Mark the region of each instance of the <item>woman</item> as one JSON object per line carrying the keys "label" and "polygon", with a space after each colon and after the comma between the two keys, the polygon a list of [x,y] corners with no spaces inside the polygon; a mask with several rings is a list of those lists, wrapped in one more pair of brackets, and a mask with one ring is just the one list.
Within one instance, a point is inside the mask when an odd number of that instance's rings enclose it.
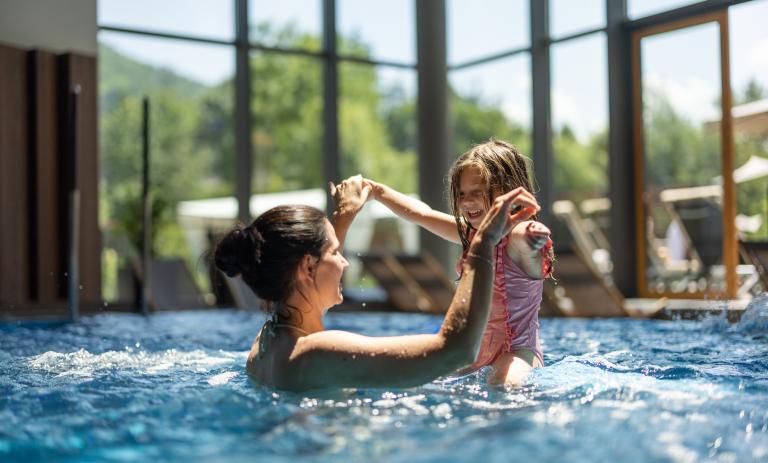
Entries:
{"label": "woman", "polygon": [[[464,270],[455,294],[439,333],[391,337],[368,337],[348,332],[324,330],[322,319],[328,309],[342,301],[341,276],[348,263],[340,251],[345,234],[354,217],[366,201],[371,187],[363,187],[362,177],[356,175],[331,189],[336,205],[331,224],[319,210],[306,206],[279,206],[261,214],[249,227],[233,229],[221,242],[215,252],[216,266],[231,277],[240,275],[253,291],[267,303],[266,310],[271,317],[265,324],[253,344],[246,365],[248,373],[257,382],[280,389],[297,391],[349,387],[407,387],[419,385],[471,364],[476,357],[488,315],[493,277],[492,250],[514,223],[528,218],[540,208],[529,191],[520,188],[497,197],[470,244]],[[522,206],[518,212],[510,214],[512,206]]]}

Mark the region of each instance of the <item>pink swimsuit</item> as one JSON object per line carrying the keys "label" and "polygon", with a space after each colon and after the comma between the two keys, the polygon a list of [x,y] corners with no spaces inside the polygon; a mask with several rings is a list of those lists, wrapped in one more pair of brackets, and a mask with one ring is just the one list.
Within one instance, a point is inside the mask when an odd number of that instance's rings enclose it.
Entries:
{"label": "pink swimsuit", "polygon": [[[529,276],[512,261],[507,252],[508,236],[505,236],[494,249],[495,273],[490,314],[478,356],[470,368],[475,369],[492,364],[502,352],[511,352],[521,349],[532,350],[543,366],[543,356],[540,344],[538,314],[542,298],[544,280],[533,279]],[[461,274],[467,251],[465,251],[457,264],[457,272]]]}

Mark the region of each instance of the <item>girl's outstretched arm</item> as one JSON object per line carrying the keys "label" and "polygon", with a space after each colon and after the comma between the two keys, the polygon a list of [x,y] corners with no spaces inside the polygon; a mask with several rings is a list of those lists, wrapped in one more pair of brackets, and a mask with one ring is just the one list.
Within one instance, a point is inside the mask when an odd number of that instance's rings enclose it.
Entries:
{"label": "girl's outstretched arm", "polygon": [[551,232],[545,225],[539,222],[529,220],[516,224],[509,235],[507,251],[511,259],[527,274],[532,278],[541,279],[549,277],[552,270],[553,253],[552,249]]}
{"label": "girl's outstretched arm", "polygon": [[450,242],[461,243],[456,224],[455,218],[451,215],[435,210],[423,202],[399,192],[384,184],[365,179],[363,184],[372,186],[370,197],[376,199],[400,217],[418,225],[438,236]]}

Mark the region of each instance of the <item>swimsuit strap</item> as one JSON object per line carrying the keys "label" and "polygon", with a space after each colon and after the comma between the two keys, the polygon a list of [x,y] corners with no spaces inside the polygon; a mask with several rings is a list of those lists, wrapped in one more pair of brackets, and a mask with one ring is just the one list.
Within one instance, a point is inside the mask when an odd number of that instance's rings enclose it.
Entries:
{"label": "swimsuit strap", "polygon": [[277,321],[277,315],[275,314],[271,319],[267,320],[262,328],[259,339],[259,352],[258,357],[261,358],[266,351],[266,341],[267,337],[274,338],[276,337],[276,328],[290,328],[299,332],[304,335],[308,336],[310,333],[297,326],[279,323]]}

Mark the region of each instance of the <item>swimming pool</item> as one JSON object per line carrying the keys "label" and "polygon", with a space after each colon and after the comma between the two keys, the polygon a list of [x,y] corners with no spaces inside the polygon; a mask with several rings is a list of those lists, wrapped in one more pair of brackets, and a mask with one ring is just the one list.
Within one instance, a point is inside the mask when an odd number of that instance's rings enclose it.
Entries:
{"label": "swimming pool", "polygon": [[[55,326],[5,325],[0,330],[0,461],[298,461],[379,461],[410,462],[445,461],[762,461],[768,460],[768,305],[765,300],[751,307],[740,323],[732,326],[717,318],[700,322],[550,319],[541,321],[547,367],[536,371],[525,388],[509,391],[487,387],[481,373],[461,379],[447,379],[409,390],[371,390],[331,394],[289,394],[253,386],[245,375],[244,364],[249,346],[264,317],[258,314],[235,311],[205,311],[156,314],[149,318],[131,315],[107,314],[84,318],[80,323]],[[416,315],[330,313],[327,326],[381,335],[436,331],[440,317]]]}

